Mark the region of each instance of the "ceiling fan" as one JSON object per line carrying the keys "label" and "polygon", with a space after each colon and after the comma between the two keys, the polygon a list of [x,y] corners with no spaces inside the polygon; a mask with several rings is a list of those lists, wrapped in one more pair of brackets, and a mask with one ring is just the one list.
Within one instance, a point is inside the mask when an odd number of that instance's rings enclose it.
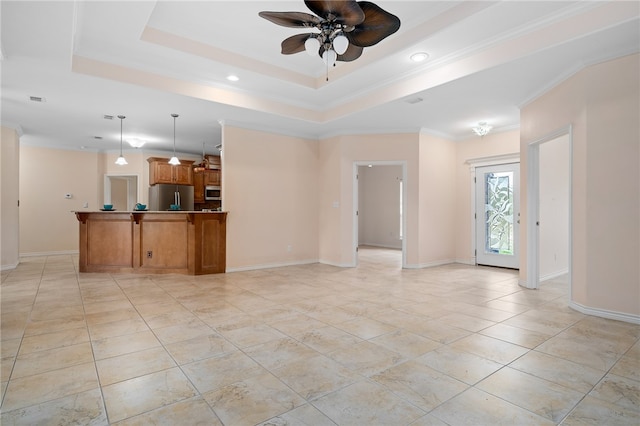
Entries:
{"label": "ceiling fan", "polygon": [[320,55],[328,66],[335,65],[336,61],[353,61],[361,56],[364,48],[375,45],[398,30],[400,26],[399,18],[369,1],[341,0],[305,0],[305,4],[315,15],[303,12],[275,12],[267,11],[259,12],[259,16],[281,26],[290,27],[315,28],[320,32],[306,33],[294,35],[281,42],[281,53],[286,55],[307,51],[311,56]]}

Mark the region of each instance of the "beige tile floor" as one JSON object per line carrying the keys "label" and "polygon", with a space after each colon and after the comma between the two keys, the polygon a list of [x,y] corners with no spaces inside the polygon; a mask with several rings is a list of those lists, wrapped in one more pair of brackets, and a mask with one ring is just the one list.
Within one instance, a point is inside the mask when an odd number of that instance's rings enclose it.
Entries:
{"label": "beige tile floor", "polygon": [[455,264],[420,270],[401,270],[398,251],[362,248],[359,268],[345,269],[317,264],[200,277],[78,274],[76,256],[25,257],[17,269],[1,273],[2,425],[107,425],[257,425],[640,425],[640,326],[583,315],[567,308],[567,285],[562,279],[544,283],[538,292],[519,288],[515,271]]}

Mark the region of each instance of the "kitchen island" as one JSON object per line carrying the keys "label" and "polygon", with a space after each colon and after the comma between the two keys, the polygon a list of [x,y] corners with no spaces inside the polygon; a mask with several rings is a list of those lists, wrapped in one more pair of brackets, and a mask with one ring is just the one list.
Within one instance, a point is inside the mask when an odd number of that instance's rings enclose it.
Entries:
{"label": "kitchen island", "polygon": [[223,273],[226,267],[226,212],[176,211],[75,211],[79,224],[79,272],[138,273],[150,274],[173,273],[195,275]]}

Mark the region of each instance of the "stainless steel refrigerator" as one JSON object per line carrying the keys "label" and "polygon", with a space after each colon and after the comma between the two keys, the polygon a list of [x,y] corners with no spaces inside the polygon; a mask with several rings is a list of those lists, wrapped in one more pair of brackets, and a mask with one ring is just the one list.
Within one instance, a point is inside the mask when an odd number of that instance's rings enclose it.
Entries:
{"label": "stainless steel refrigerator", "polygon": [[187,210],[192,211],[194,208],[194,190],[193,186],[184,185],[162,184],[157,184],[149,187],[149,210],[154,211],[161,211],[170,210],[171,204],[176,204],[180,206],[180,210]]}

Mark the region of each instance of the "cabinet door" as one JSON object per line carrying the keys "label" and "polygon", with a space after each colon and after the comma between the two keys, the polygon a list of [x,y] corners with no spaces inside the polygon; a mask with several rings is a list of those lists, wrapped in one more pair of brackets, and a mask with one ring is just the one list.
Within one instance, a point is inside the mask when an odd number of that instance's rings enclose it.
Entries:
{"label": "cabinet door", "polygon": [[193,185],[193,180],[192,169],[190,165],[184,165],[183,164],[174,166],[174,183],[182,185]]}
{"label": "cabinet door", "polygon": [[194,203],[205,203],[204,182],[204,172],[193,173],[194,193]]}
{"label": "cabinet door", "polygon": [[173,166],[167,163],[159,162],[154,162],[153,165],[155,172],[155,182],[153,183],[158,183],[162,184],[167,183],[174,183],[173,176]]}
{"label": "cabinet door", "polygon": [[221,184],[221,177],[220,170],[209,170],[205,171],[205,185],[216,186],[220,186]]}

